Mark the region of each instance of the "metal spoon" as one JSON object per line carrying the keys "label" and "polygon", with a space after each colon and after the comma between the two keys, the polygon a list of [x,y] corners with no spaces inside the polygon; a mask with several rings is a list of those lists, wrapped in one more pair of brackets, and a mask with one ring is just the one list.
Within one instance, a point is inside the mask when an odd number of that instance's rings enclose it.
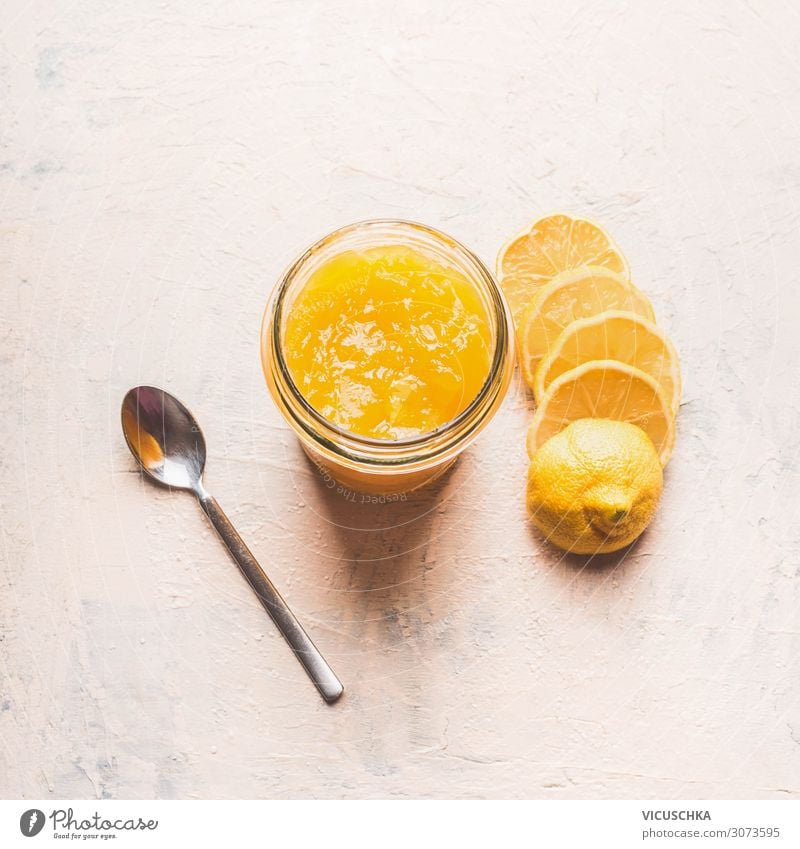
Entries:
{"label": "metal spoon", "polygon": [[206,456],[205,440],[199,425],[184,405],[169,393],[155,387],[140,386],[130,390],[124,397],[121,410],[123,432],[129,448],[147,475],[160,484],[193,492],[262,604],[294,652],[326,702],[333,703],[343,694],[343,686],[302,627],[213,497],[203,488],[202,477]]}

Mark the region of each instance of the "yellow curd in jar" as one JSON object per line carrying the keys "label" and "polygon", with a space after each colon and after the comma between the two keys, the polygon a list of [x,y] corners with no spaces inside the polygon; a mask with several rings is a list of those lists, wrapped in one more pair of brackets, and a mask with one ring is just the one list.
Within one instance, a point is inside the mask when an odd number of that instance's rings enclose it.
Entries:
{"label": "yellow curd in jar", "polygon": [[307,402],[331,423],[360,436],[393,440],[431,432],[456,417],[476,398],[489,374],[493,352],[492,329],[479,291],[459,270],[422,251],[402,245],[387,245],[345,251],[327,260],[314,271],[290,307],[284,325],[282,350],[292,380]]}

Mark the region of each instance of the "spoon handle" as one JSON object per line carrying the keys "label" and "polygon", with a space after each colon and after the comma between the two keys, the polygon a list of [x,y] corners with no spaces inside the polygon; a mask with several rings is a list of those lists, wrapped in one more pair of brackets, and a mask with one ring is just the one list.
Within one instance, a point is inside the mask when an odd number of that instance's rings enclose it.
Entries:
{"label": "spoon handle", "polygon": [[204,510],[262,604],[298,658],[326,702],[331,703],[337,700],[343,692],[343,686],[261,567],[215,499],[206,493],[197,496]]}

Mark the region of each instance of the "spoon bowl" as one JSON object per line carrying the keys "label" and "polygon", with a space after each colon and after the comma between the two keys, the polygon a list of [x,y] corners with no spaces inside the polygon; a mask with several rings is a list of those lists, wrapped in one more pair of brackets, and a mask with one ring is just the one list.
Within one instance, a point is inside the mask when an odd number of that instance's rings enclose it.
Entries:
{"label": "spoon bowl", "polygon": [[202,492],[202,476],[206,459],[206,446],[203,434],[196,420],[185,406],[173,396],[163,390],[150,386],[139,386],[130,390],[124,397],[121,411],[123,432],[129,448],[147,475],[159,483],[174,488]]}

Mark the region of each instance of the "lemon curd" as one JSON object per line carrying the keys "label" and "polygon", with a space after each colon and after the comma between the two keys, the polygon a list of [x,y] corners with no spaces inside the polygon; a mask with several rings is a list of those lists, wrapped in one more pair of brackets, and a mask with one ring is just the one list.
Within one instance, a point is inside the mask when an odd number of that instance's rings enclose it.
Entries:
{"label": "lemon curd", "polygon": [[393,219],[357,222],[333,231],[305,250],[285,271],[269,298],[262,323],[260,353],[267,386],[278,408],[321,476],[322,484],[349,499],[400,497],[437,479],[491,421],[508,390],[514,367],[513,328],[510,311],[492,275],[474,253],[447,234],[418,223]]}
{"label": "lemon curd", "polygon": [[479,289],[457,268],[419,248],[400,244],[380,244],[333,254],[312,272],[287,311],[282,340],[283,355],[292,381],[311,407],[332,424],[358,436],[384,440],[397,440],[429,433],[458,417],[479,394],[491,370],[494,347],[493,327]]}

